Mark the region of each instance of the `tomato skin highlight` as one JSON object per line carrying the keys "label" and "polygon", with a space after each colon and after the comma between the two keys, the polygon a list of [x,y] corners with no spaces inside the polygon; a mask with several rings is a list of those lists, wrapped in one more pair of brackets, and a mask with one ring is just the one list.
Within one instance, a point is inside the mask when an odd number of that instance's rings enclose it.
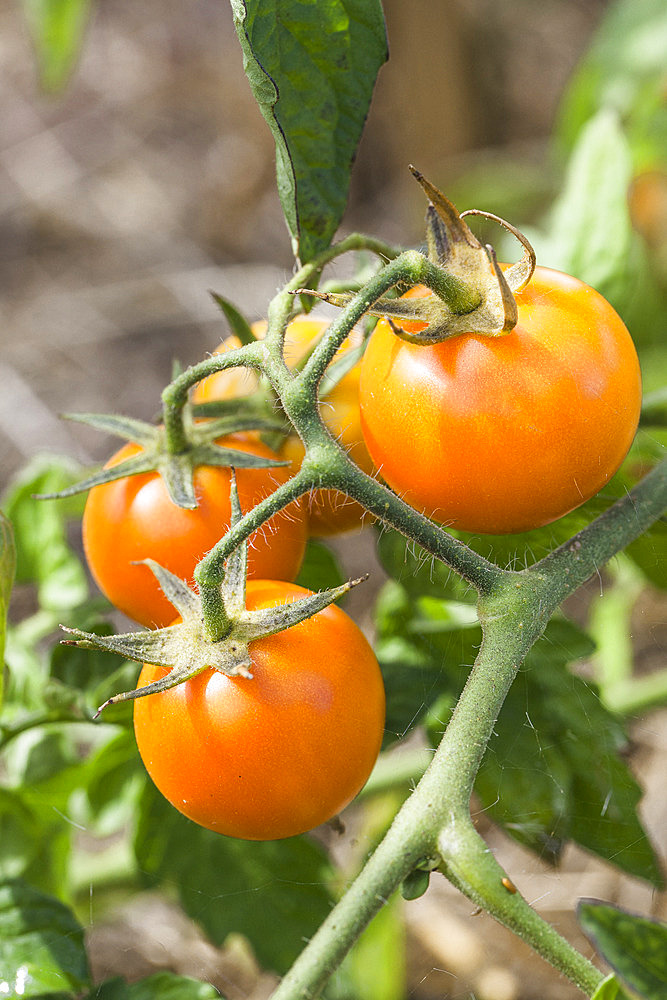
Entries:
{"label": "tomato skin highlight", "polygon": [[[331,390],[321,404],[322,418],[332,434],[360,468],[368,474],[373,474],[374,467],[363,439],[358,397],[359,391],[360,365],[356,364]],[[319,537],[329,536],[360,528],[364,520],[369,524],[371,519],[362,506],[336,490],[315,490],[307,499],[309,515],[309,534]],[[242,368],[233,368],[213,374],[200,382],[193,391],[193,402],[199,403],[250,395],[258,384],[257,375]],[[322,317],[299,315],[288,324],[285,337],[285,359],[290,368],[305,355],[314,340],[318,339],[330,322]],[[289,461],[292,476],[298,472],[304,455],[303,445],[295,433],[286,438],[279,451],[280,457]],[[338,351],[336,360],[357,344],[357,332],[353,331]],[[223,353],[240,346],[240,341],[232,336],[220,344],[214,353]],[[252,324],[257,337],[264,337],[267,327],[266,321]]]}
{"label": "tomato skin highlight", "polygon": [[[407,503],[441,523],[472,532],[499,534],[531,530],[556,520],[595,495],[619,468],[635,436],[641,403],[641,375],[635,347],[621,319],[603,297],[577,279],[540,266],[526,289],[517,295],[519,323],[508,335],[495,338],[466,333],[430,347],[410,344],[393,335],[387,322],[381,319],[371,337],[361,364],[360,403],[364,439],[381,476]],[[402,323],[406,330],[423,328],[424,323]],[[425,294],[419,287],[407,294]]]}
{"label": "tomato skin highlight", "polygon": [[[180,508],[171,501],[161,477],[155,472],[126,477],[91,489],[85,507],[82,525],[84,548],[89,568],[100,589],[115,606],[137,622],[151,628],[169,625],[174,617],[174,608],[163,595],[151,570],[136,562],[150,557],[179,577],[191,583],[196,564],[226,532],[231,520],[230,491],[230,468],[202,465],[195,470],[194,478],[198,507],[193,510]],[[280,512],[250,537],[248,551],[248,571],[250,576],[292,579],[298,574],[307,541],[307,518],[304,505],[296,501]],[[291,476],[287,466],[255,469],[237,469],[236,477],[242,511],[249,510]],[[238,436],[223,439],[229,446],[269,458],[278,457],[260,442]],[[138,445],[130,443],[119,450],[106,465],[111,467],[141,451]]]}
{"label": "tomato skin highlight", "polygon": [[[364,786],[377,757],[383,735],[385,700],[379,665],[363,633],[343,611],[334,605],[286,631],[250,643],[253,678],[229,677],[211,669],[167,691],[137,699],[134,703],[134,724],[137,744],[148,773],[160,791],[180,812],[204,827],[226,835],[251,840],[281,839],[310,830],[340,812]],[[249,581],[247,595],[248,610],[281,604],[309,594],[303,587],[278,581]],[[138,683],[139,688],[164,675],[165,668],[144,664]]]}

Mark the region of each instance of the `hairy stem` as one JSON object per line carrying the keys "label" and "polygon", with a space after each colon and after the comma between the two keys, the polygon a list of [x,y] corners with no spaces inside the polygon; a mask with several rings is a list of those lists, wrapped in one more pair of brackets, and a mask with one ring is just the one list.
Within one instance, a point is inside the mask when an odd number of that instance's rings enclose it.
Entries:
{"label": "hairy stem", "polygon": [[273,515],[310,490],[312,485],[307,476],[299,473],[278,488],[251,510],[247,512],[203,558],[196,567],[194,575],[197,585],[201,592],[218,590],[224,577],[224,564],[234,550]]}
{"label": "hairy stem", "polygon": [[595,569],[650,526],[665,508],[664,470],[656,469],[623,499],[580,533],[576,567],[566,558],[567,546],[523,573],[498,570],[494,585],[478,605],[484,638],[474,666],[431,763],[410,798],[403,805],[383,842],[351,887],[315,935],[276,991],[273,1000],[313,999],[387,896],[422,858],[439,857],[441,870],[463,893],[530,944],[532,948],[590,996],[601,983],[603,975],[534,911],[512,885],[472,826],[469,809],[471,790],[498,716],[519,667],[563,598],[581,584]]}
{"label": "hairy stem", "polygon": [[464,895],[529,944],[535,952],[560,971],[583,992],[590,996],[594,993],[604,978],[602,973],[540,916],[515,888],[471,824],[453,825],[440,836],[440,853],[444,859],[453,854],[453,860],[443,862],[443,873]]}
{"label": "hairy stem", "polygon": [[389,263],[360,290],[332,324],[326,337],[319,343],[299,376],[299,381],[311,399],[327,367],[351,329],[385,292],[399,282],[404,281],[412,285],[423,283],[432,288],[458,313],[472,312],[479,303],[479,295],[475,293],[460,280],[449,275],[417,251],[406,251]]}
{"label": "hairy stem", "polygon": [[[385,838],[348,891],[316,933],[273,995],[273,1000],[293,1000],[316,997],[337,965],[392,891],[423,859],[438,858],[441,871],[466,895],[529,942],[535,950],[589,994],[594,991],[603,976],[533,910],[523,898],[503,885],[504,874],[472,827],[469,804],[473,781],[507,693],[522,661],[537,635],[529,629],[520,630],[513,627],[525,610],[525,597],[519,591],[513,599],[503,580],[502,593],[494,594],[488,611],[480,608],[482,620],[487,619],[482,647],[441,742],[417,788],[400,810]],[[506,615],[498,615],[497,606],[511,604]]]}
{"label": "hairy stem", "polygon": [[609,508],[589,525],[572,538],[532,567],[529,572],[543,575],[551,580],[559,603],[572,593],[616,554],[645,532],[667,509],[667,458],[658,464],[624,497]]}

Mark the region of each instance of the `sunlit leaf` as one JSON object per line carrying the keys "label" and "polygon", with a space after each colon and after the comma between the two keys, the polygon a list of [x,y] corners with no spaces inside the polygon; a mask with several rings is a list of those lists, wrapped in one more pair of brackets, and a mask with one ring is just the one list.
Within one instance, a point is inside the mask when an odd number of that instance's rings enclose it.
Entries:
{"label": "sunlit leaf", "polygon": [[296,257],[305,262],[329,245],[341,219],[347,199],[350,170],[366,118],[378,69],[387,58],[386,32],[380,0],[320,0],[315,4],[306,0],[231,0],[235,24],[243,51],[245,67],[255,98],[275,137],[278,189]]}
{"label": "sunlit leaf", "polygon": [[405,934],[400,897],[395,894],[378,913],[349,953],[331,983],[326,995],[333,1000],[401,1000],[406,996],[405,978],[406,974]]}
{"label": "sunlit leaf", "polygon": [[629,913],[617,907],[594,900],[582,900],[578,907],[578,916],[582,929],[631,994],[645,1000],[667,1000],[667,924]]}
{"label": "sunlit leaf", "polygon": [[640,169],[653,164],[656,157],[663,159],[667,141],[667,111],[662,90],[667,46],[667,8],[662,0],[619,0],[609,6],[589,48],[569,84],[560,110],[558,131],[562,142],[571,147],[583,125],[601,108],[612,109],[621,118],[628,133],[636,167]]}
{"label": "sunlit leaf", "polygon": [[78,58],[89,15],[91,0],[22,0],[26,19],[36,53],[42,86],[45,90],[57,92],[66,84]]}
{"label": "sunlit leaf", "polygon": [[68,544],[66,522],[82,510],[85,497],[44,501],[34,500],[33,494],[55,492],[71,484],[78,477],[73,463],[51,457],[37,459],[26,468],[11,487],[4,501],[5,511],[14,526],[17,560],[16,578],[18,582],[34,582],[38,585],[40,605],[54,610],[67,609],[81,604],[88,596],[88,587],[81,563]]}
{"label": "sunlit leaf", "polygon": [[11,880],[0,884],[0,996],[23,997],[38,997],[51,993],[78,992],[90,985],[90,977],[83,939],[83,931],[70,910],[57,900],[36,891],[20,880]]}
{"label": "sunlit leaf", "polygon": [[614,975],[611,975],[603,981],[592,996],[590,1000],[628,1000],[627,995]]}

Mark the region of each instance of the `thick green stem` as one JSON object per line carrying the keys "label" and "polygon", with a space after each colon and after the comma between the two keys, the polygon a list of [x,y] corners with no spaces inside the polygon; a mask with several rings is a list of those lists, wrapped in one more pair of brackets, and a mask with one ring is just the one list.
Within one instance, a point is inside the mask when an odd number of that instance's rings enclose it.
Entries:
{"label": "thick green stem", "polygon": [[325,484],[331,488],[337,488],[359,502],[371,513],[386,525],[399,531],[409,539],[418,543],[424,550],[450,567],[482,594],[490,593],[504,573],[497,565],[484,558],[423,514],[411,507],[395,494],[376,480],[367,476],[344,456],[346,464],[332,471]]}
{"label": "thick green stem", "polygon": [[271,1000],[309,1000],[318,996],[326,983],[359,936],[401,883],[423,857],[414,828],[410,828],[410,818],[399,813],[390,830],[355,880],[312,938],[272,995]]}
{"label": "thick green stem", "polygon": [[[439,855],[441,869],[462,892],[517,934],[589,996],[596,990],[603,978],[600,972],[544,921],[516,891],[473,828],[469,812],[469,802],[476,774],[493,732],[493,728],[516,673],[559,603],[604,562],[648,527],[664,511],[664,471],[655,470],[626,497],[585,529],[573,551],[579,555],[575,568],[562,554],[521,573],[497,571],[494,587],[479,603],[484,642],[434,758],[414,792],[402,807],[385,839],[350,889],[317,932],[274,994],[273,1000],[298,1000],[314,998],[381,904],[380,895],[386,897],[418,860]],[[585,546],[590,546],[593,553],[586,557]]]}
{"label": "thick green stem", "polygon": [[419,785],[397,814],[392,827],[364,869],[304,950],[273,996],[273,1000],[299,1000],[316,997],[330,975],[391,892],[422,859],[439,858],[442,870],[465,894],[529,942],[535,950],[587,992],[593,993],[603,976],[531,908],[521,896],[504,887],[502,871],[472,827],[469,803],[473,780],[490,739],[498,715],[521,661],[537,636],[528,628],[516,628],[536,596],[513,595],[507,584],[510,574],[480,613],[485,624],[482,648],[441,742]]}

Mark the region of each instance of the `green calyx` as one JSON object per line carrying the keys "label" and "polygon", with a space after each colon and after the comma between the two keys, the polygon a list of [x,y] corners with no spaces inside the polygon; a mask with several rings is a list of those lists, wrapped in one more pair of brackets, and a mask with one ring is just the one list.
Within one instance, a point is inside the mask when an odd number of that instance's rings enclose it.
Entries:
{"label": "green calyx", "polygon": [[[227,560],[225,579],[217,590],[217,620],[226,623],[221,635],[212,637],[207,629],[202,607],[202,598],[183,581],[153,560],[144,560],[182,621],[164,628],[149,631],[103,636],[61,626],[73,639],[63,640],[64,644],[109,651],[139,662],[163,666],[169,670],[164,677],[141,688],[113,696],[98,709],[95,719],[108,705],[165,691],[186,681],[207,669],[214,669],[228,676],[252,677],[250,646],[252,642],[291,628],[335,602],[362,580],[349,581],[335,588],[312,594],[298,600],[278,606],[250,611],[246,609],[247,543],[242,543]],[[235,477],[232,472],[231,494],[232,526],[242,517]]]}
{"label": "green calyx", "polygon": [[[464,333],[476,333],[488,336],[500,336],[511,331],[517,323],[517,308],[513,293],[524,287],[532,275],[535,265],[535,256],[531,246],[520,232],[498,217],[478,210],[459,213],[450,201],[416,169],[411,167],[413,175],[421,185],[429,199],[426,220],[427,260],[434,266],[429,283],[432,291],[422,297],[406,298],[380,297],[368,311],[372,315],[387,318],[397,336],[414,343],[426,345],[433,344]],[[524,248],[523,259],[503,272],[499,266],[493,248],[479,242],[465,221],[465,215],[481,215],[496,221],[514,234]],[[304,293],[313,295],[333,305],[343,308],[355,297],[348,293],[331,293],[300,289]],[[395,325],[392,320],[426,323],[426,327],[418,332],[408,332]]]}
{"label": "green calyx", "polygon": [[69,488],[58,493],[38,495],[36,499],[51,499],[67,497],[90,489],[99,485],[137,474],[157,471],[163,479],[172,501],[180,507],[192,509],[197,507],[193,476],[196,467],[213,465],[237,468],[258,468],[285,465],[286,463],[253,454],[233,447],[233,441],[218,443],[221,438],[246,430],[269,432],[285,431],[285,423],[273,415],[262,414],[254,405],[245,406],[245,400],[232,400],[227,413],[214,419],[195,421],[189,408],[183,412],[183,434],[186,446],[176,451],[171,448],[165,427],[118,415],[92,414],[70,414],[67,418],[135,443],[141,448],[140,452],[109,468],[103,469]]}
{"label": "green calyx", "polygon": [[229,630],[224,638],[214,641],[209,638],[202,620],[201,601],[198,595],[182,581],[153,561],[145,560],[159,582],[165,594],[181,617],[181,622],[161,629],[108,636],[101,636],[62,626],[72,639],[63,640],[65,644],[108,651],[139,662],[164,666],[169,672],[162,678],[141,688],[113,696],[98,709],[96,719],[108,705],[164,691],[186,681],[207,669],[214,669],[229,676],[251,677],[252,660],[249,647],[252,642],[285,630],[311,617],[338,599],[360,580],[350,581],[334,589],[313,594],[296,601],[276,607],[251,611],[240,609],[232,610],[228,605]]}

